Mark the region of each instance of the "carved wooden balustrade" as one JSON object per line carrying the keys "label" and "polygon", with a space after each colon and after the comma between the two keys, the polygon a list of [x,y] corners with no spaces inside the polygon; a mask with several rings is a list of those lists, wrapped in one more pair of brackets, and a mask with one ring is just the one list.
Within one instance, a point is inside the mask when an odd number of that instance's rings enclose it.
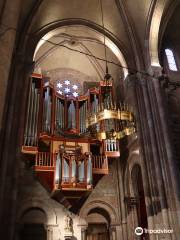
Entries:
{"label": "carved wooden balustrade", "polygon": [[53,153],[45,152],[37,152],[35,161],[35,165],[34,167],[35,171],[54,171],[55,169],[54,155]]}
{"label": "carved wooden balustrade", "polygon": [[106,139],[108,140],[104,140],[104,146],[105,152],[105,156],[110,157],[118,157],[120,156],[119,141],[120,140],[112,139]]}
{"label": "carved wooden balustrade", "polygon": [[92,159],[92,170],[93,174],[108,174],[108,161],[107,157],[103,155],[99,155],[95,156],[93,154]]}

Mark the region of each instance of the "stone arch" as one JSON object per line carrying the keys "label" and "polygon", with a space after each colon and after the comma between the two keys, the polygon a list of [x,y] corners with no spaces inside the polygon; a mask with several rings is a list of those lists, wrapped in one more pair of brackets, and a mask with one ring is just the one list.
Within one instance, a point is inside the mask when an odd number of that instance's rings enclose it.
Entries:
{"label": "stone arch", "polygon": [[22,224],[27,223],[33,223],[33,224],[35,223],[42,224],[46,225],[47,221],[47,216],[45,212],[41,208],[33,207],[34,208],[29,208],[24,211],[22,215],[20,220]]}
{"label": "stone arch", "polygon": [[132,194],[133,193],[131,179],[131,174],[132,170],[135,165],[139,165],[141,168],[141,164],[139,154],[139,150],[137,149],[131,152],[129,157],[127,161],[127,165],[125,171],[124,178],[124,182],[125,196],[128,196]]}
{"label": "stone arch", "polygon": [[166,0],[156,0],[158,1],[153,1],[151,5],[151,10],[150,8],[147,24],[146,35],[146,39],[148,39],[149,45],[148,53],[149,59],[151,66],[161,67],[160,66],[158,52],[159,35],[160,27],[161,22],[165,7],[168,3],[168,1]]}
{"label": "stone arch", "polygon": [[21,204],[22,206],[19,210],[18,214],[17,215],[17,223],[20,223],[21,218],[25,212],[29,210],[30,209],[36,208],[40,209],[46,214],[47,218],[47,225],[56,225],[57,223],[57,218],[55,213],[51,207],[45,202],[39,199],[35,198],[31,198],[31,199],[26,200]]}
{"label": "stone arch", "polygon": [[[129,55],[130,55],[127,48],[126,47],[117,37],[108,30],[103,28],[102,26],[88,20],[79,18],[70,18],[68,19],[64,19],[53,22],[48,24],[35,32],[31,33],[26,36],[26,32],[24,35],[24,38],[22,38],[18,45],[19,50],[22,54],[22,48],[24,51],[24,57],[25,59],[27,55],[30,61],[33,61],[33,58],[34,52],[39,41],[39,40],[49,32],[53,31],[55,29],[60,28],[66,26],[83,26],[88,27],[88,28],[98,32],[98,33],[106,36],[118,49],[121,53],[122,57],[123,57],[126,64],[130,63],[126,61]],[[24,46],[23,48],[21,47]]]}
{"label": "stone arch", "polygon": [[108,213],[110,220],[110,224],[112,225],[117,224],[118,221],[116,212],[115,211],[112,206],[111,207],[108,203],[98,200],[97,201],[93,201],[87,204],[82,208],[80,212],[80,216],[82,219],[86,219],[86,218],[90,212],[94,209],[102,209]]}
{"label": "stone arch", "polygon": [[[97,73],[97,74],[101,80],[101,77],[102,79],[105,73],[102,67],[98,61],[94,58],[87,55],[86,56],[86,57],[89,61]],[[38,59],[37,60],[35,63],[35,68],[44,61],[44,59],[48,58],[53,52],[59,48],[59,46],[55,46],[57,45],[53,46]],[[79,42],[78,45],[81,49],[83,51],[88,54],[93,55],[93,53],[81,42]],[[64,40],[59,43],[60,44],[65,44],[70,42],[70,40]]]}
{"label": "stone arch", "polygon": [[138,191],[137,188],[137,180],[139,176],[140,173],[141,175],[141,168],[139,164],[135,163],[132,168],[130,173],[131,185],[131,191],[133,195],[133,196],[137,196]]}

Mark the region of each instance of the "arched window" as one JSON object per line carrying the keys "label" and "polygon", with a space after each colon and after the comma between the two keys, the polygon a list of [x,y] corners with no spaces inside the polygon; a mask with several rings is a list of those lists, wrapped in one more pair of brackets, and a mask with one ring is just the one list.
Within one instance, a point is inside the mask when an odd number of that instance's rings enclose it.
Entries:
{"label": "arched window", "polygon": [[172,51],[172,50],[169,49],[165,49],[165,52],[166,54],[169,67],[169,69],[173,71],[177,71],[177,66],[175,60],[174,55]]}
{"label": "arched window", "polygon": [[66,79],[68,80],[60,81],[61,80],[57,81],[56,86],[55,86],[57,91],[59,94],[68,96],[68,95],[72,96],[71,95],[75,97],[78,97],[79,95],[80,88],[78,84],[72,83],[70,80]]}

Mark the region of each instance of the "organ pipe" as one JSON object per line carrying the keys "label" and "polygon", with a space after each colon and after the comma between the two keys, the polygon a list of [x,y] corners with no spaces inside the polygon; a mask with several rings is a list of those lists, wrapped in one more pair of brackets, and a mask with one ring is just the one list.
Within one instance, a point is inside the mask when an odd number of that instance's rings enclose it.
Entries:
{"label": "organ pipe", "polygon": [[86,101],[84,102],[83,102],[79,110],[80,122],[80,133],[84,133],[86,130],[86,122],[88,107],[88,102]]}
{"label": "organ pipe", "polygon": [[32,145],[31,144],[32,134],[32,121],[33,117],[34,103],[34,99],[35,95],[34,93],[35,83],[32,83],[32,91],[31,102],[31,106],[29,119],[28,134],[28,146]]}
{"label": "organ pipe", "polygon": [[87,164],[87,182],[88,184],[92,184],[92,161],[91,156],[89,153]]}
{"label": "organ pipe", "polygon": [[37,93],[36,108],[34,122],[34,142],[36,146],[38,142],[37,136],[38,132],[37,133],[38,125],[38,121],[39,109],[40,95],[38,92],[38,89],[37,91],[36,95]]}
{"label": "organ pipe", "polygon": [[37,144],[37,130],[38,122],[39,106],[40,96],[38,92],[38,90],[35,85],[35,82],[31,82],[29,93],[28,105],[27,120],[26,119],[25,133],[24,144],[28,146],[36,146]]}
{"label": "organ pipe", "polygon": [[37,92],[38,94],[37,89],[34,90],[34,96],[35,94],[34,99],[34,106],[33,110],[32,125],[32,135],[31,142],[34,146],[35,140],[35,136],[36,122],[35,123],[36,118],[37,104],[38,97]]}
{"label": "organ pipe", "polygon": [[29,94],[28,103],[28,107],[27,116],[25,129],[24,140],[24,144],[27,145],[29,145],[27,143],[28,139],[28,135],[29,123],[29,118],[31,109],[31,105],[32,97],[31,98],[32,94],[32,80],[30,83]]}
{"label": "organ pipe", "polygon": [[76,178],[76,162],[74,159],[72,162],[72,172],[71,173],[73,183],[74,182]]}
{"label": "organ pipe", "polygon": [[51,105],[52,105],[51,103],[50,88],[51,87],[47,87],[46,91],[45,92],[44,102],[43,115],[43,131],[48,132],[46,133],[50,133],[51,127],[50,128],[51,124]]}
{"label": "organ pipe", "polygon": [[85,175],[83,174],[85,173],[84,170],[85,170],[84,167],[84,161],[83,161],[79,163],[78,170],[78,178],[79,182],[83,182],[84,180]]}
{"label": "organ pipe", "polygon": [[84,127],[83,123],[84,117],[84,104],[83,102],[82,109],[82,132],[83,134]]}
{"label": "organ pipe", "polygon": [[69,181],[69,166],[66,160],[64,159],[63,158],[64,164],[63,163],[64,167],[63,172],[63,177],[65,181]]}
{"label": "organ pipe", "polygon": [[76,112],[75,107],[73,102],[72,100],[68,109],[68,127],[69,129],[76,128],[76,117],[75,110]]}
{"label": "organ pipe", "polygon": [[61,161],[60,154],[58,153],[56,161],[56,165],[55,176],[55,183],[58,184],[61,182],[61,176],[62,178],[61,173],[62,172],[61,165]]}
{"label": "organ pipe", "polygon": [[56,111],[56,115],[55,126],[56,131],[58,132],[59,130],[64,128],[64,106],[60,99],[59,100],[56,96],[56,102],[55,100],[56,105],[55,107]]}

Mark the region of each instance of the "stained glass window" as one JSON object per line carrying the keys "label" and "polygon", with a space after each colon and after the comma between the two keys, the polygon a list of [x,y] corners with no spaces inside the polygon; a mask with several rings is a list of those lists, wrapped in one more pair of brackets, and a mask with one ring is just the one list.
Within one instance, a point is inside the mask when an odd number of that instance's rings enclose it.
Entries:
{"label": "stained glass window", "polygon": [[56,88],[58,93],[62,95],[71,96],[78,97],[79,95],[79,91],[78,93],[79,88],[78,84],[74,84],[74,83],[72,84],[70,80],[66,79],[68,80],[61,81],[57,81],[56,84]]}
{"label": "stained glass window", "polygon": [[165,52],[166,54],[169,67],[169,69],[173,71],[177,71],[177,68],[175,60],[174,55],[172,51],[173,50],[167,49],[165,49]]}

